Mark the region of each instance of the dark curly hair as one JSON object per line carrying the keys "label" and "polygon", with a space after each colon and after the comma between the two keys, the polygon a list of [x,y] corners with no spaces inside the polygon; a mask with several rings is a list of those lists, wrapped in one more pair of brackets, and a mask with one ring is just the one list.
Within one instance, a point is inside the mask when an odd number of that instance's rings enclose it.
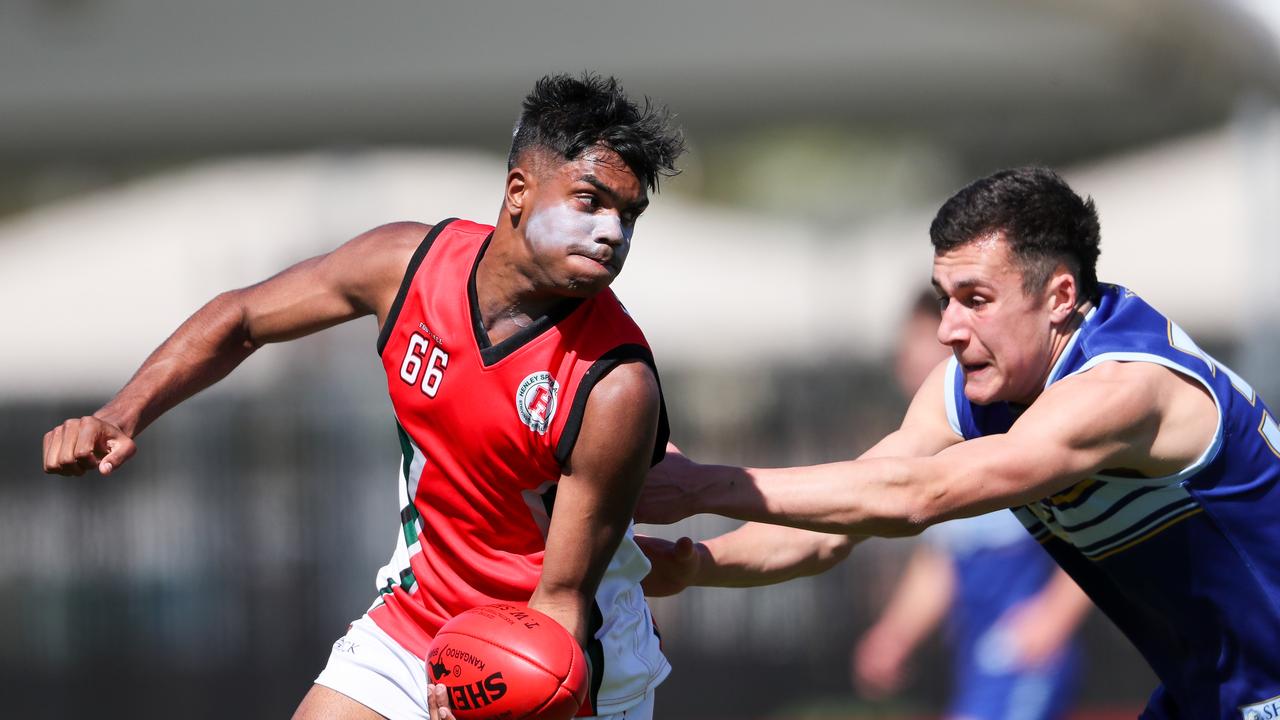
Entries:
{"label": "dark curly hair", "polygon": [[665,107],[657,107],[645,96],[642,107],[627,98],[617,80],[588,72],[579,77],[563,74],[543,76],[524,100],[522,112],[515,126],[508,162],[508,170],[515,166],[520,155],[528,149],[538,147],[552,151],[567,161],[575,160],[592,147],[603,146],[616,153],[647,188],[656,191],[660,177],[676,175],[675,161],[685,150],[682,133],[672,126],[672,116]]}
{"label": "dark curly hair", "polygon": [[1065,263],[1077,281],[1080,299],[1096,299],[1098,291],[1096,264],[1100,251],[1100,225],[1093,199],[1081,199],[1055,171],[1041,167],[1023,167],[1000,171],[971,183],[956,193],[944,203],[931,224],[930,234],[935,253],[943,253],[995,232],[1002,232],[1023,274],[1023,288],[1028,294],[1042,290],[1058,263]]}

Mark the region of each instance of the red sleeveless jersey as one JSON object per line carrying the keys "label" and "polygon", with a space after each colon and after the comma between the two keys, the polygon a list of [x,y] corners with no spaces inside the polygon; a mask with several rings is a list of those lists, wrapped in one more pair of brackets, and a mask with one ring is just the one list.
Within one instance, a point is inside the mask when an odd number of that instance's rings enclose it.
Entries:
{"label": "red sleeveless jersey", "polygon": [[[434,227],[414,254],[377,343],[396,417],[403,457],[400,482],[400,530],[395,554],[377,578],[381,595],[368,614],[380,627],[411,653],[423,658],[432,635],[452,616],[473,606],[499,601],[527,602],[539,580],[555,488],[576,441],[589,392],[600,377],[619,362],[635,359],[654,365],[645,337],[609,289],[585,300],[566,300],[558,309],[496,345],[491,345],[480,318],[475,291],[476,272],[494,228],[462,220],[447,220]],[[649,568],[628,533],[602,582],[593,619],[593,688],[617,686],[616,698],[595,698],[597,711],[626,704],[639,683],[650,687],[666,675],[666,663],[654,646],[643,663],[613,662],[613,669],[635,677],[604,678],[609,633],[653,634],[652,621],[637,584]],[[660,460],[667,436],[664,409],[653,459]]]}

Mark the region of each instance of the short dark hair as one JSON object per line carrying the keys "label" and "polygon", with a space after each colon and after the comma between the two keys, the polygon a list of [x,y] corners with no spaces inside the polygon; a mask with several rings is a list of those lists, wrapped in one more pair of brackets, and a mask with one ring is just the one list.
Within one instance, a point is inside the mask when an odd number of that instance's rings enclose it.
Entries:
{"label": "short dark hair", "polygon": [[1100,226],[1093,198],[1081,199],[1055,171],[1042,167],[1023,167],[1003,170],[973,182],[956,193],[942,205],[930,227],[930,234],[935,253],[943,253],[995,232],[1002,233],[1023,273],[1023,288],[1028,294],[1042,289],[1058,263],[1066,263],[1077,281],[1080,299],[1096,299],[1098,291],[1096,264],[1100,251]]}
{"label": "short dark hair", "polygon": [[522,112],[515,126],[508,162],[508,170],[515,166],[521,153],[533,147],[541,147],[552,151],[567,161],[575,160],[591,148],[602,146],[616,153],[647,188],[657,191],[659,177],[679,174],[674,162],[685,151],[682,133],[672,125],[672,117],[666,107],[657,107],[646,95],[641,106],[627,98],[616,79],[587,72],[578,77],[562,74],[543,76],[524,100]]}

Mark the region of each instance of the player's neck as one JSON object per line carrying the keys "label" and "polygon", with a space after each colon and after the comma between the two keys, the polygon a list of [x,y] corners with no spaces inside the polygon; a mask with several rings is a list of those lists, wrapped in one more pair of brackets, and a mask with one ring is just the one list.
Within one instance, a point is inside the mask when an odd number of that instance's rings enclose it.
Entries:
{"label": "player's neck", "polygon": [[1067,320],[1054,330],[1050,340],[1051,352],[1045,372],[1045,377],[1041,379],[1040,388],[1044,386],[1050,380],[1048,376],[1056,366],[1070,343],[1072,338],[1083,323],[1085,318],[1093,307],[1092,303],[1086,300],[1077,306],[1075,310]]}
{"label": "player's neck", "polygon": [[528,327],[539,318],[548,315],[557,304],[563,301],[563,297],[542,287],[535,272],[528,265],[527,259],[511,249],[516,246],[509,238],[499,237],[497,233],[479,264],[476,273],[475,288],[480,320],[490,339],[495,344],[524,328]]}
{"label": "player's neck", "polygon": [[1087,299],[1078,304],[1070,316],[1055,332],[1053,340],[1053,351],[1051,367],[1057,362],[1093,307],[1093,303]]}

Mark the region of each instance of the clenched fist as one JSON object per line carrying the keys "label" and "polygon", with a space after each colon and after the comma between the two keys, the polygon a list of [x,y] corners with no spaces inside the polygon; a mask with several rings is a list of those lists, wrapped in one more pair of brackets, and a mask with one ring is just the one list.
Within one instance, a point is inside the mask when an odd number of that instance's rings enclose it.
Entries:
{"label": "clenched fist", "polygon": [[136,452],[136,444],[126,433],[114,424],[93,416],[69,419],[45,434],[43,442],[44,472],[77,477],[96,466],[102,475],[108,475]]}

